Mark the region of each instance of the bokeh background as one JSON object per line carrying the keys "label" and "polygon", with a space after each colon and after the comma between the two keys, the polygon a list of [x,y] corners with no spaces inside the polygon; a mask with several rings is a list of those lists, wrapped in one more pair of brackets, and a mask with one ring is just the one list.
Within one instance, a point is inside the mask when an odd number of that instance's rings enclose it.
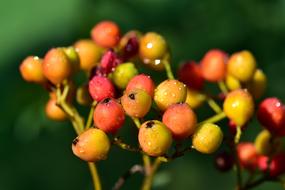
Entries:
{"label": "bokeh background", "polygon": [[[1,90],[0,97],[1,105],[0,124],[0,190],[60,190],[64,189],[75,190],[85,190],[93,188],[86,164],[73,156],[70,148],[72,139],[76,136],[68,122],[58,123],[47,120],[43,110],[48,97],[41,87],[24,82],[20,77],[18,69],[19,64],[26,56],[31,54],[43,56],[50,47],[71,45],[76,39],[89,37],[89,31],[96,22],[106,19],[115,20],[121,27],[123,32],[133,29],[138,29],[142,31],[156,31],[164,35],[170,44],[173,55],[173,67],[177,68],[182,60],[200,60],[204,53],[211,48],[220,48],[230,53],[244,49],[252,51],[256,57],[259,67],[263,69],[269,78],[267,96],[276,96],[285,101],[284,75],[285,67],[285,0],[279,0],[215,0],[178,0],[95,0],[51,0],[47,1],[39,0],[12,0],[0,2],[0,72]],[[203,190],[214,189],[233,189],[235,181],[234,173],[222,174],[215,170],[212,162],[213,156],[204,155],[192,152],[170,164],[163,165],[156,178],[154,184],[154,189],[173,189],[177,190],[192,189]],[[110,189],[118,177],[134,164],[140,162],[140,156],[114,148],[108,160],[102,162],[98,165],[103,182],[104,189]],[[141,175],[136,175],[126,183],[125,189],[139,189]],[[247,134],[243,136],[243,140],[252,140],[254,135],[260,128],[256,122],[248,128]],[[267,183],[257,189],[261,190],[270,189],[282,189],[280,184]],[[123,132],[127,134],[132,126],[128,126]],[[208,109],[202,111],[210,113]]]}

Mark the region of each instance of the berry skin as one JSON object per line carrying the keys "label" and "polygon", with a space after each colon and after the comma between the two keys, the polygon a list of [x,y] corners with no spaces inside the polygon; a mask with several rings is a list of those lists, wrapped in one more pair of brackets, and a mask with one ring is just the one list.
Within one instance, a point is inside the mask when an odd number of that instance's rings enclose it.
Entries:
{"label": "berry skin", "polygon": [[64,121],[67,117],[67,116],[63,110],[59,107],[56,104],[56,98],[51,98],[47,103],[45,107],[45,112],[47,117],[52,120],[57,121]]}
{"label": "berry skin", "polygon": [[179,81],[178,80],[168,79],[159,84],[155,90],[154,99],[155,102],[160,110],[164,111],[165,110],[171,105],[177,103],[185,102],[187,94],[187,89],[186,85]]}
{"label": "berry skin", "polygon": [[267,78],[263,71],[259,69],[257,69],[254,74],[253,77],[253,78],[247,85],[247,87],[254,98],[257,99],[261,98],[265,91],[267,84]]}
{"label": "berry skin", "polygon": [[258,153],[256,151],[254,144],[250,142],[242,142],[237,145],[237,155],[241,166],[245,168],[246,169],[250,170],[254,170],[257,166]]}
{"label": "berry skin", "polygon": [[251,52],[244,50],[245,51],[238,52],[233,54],[229,59],[227,65],[227,69],[228,73],[236,78],[240,81],[242,82],[246,82],[251,80],[254,74],[256,67],[256,62],[254,57],[251,53]]}
{"label": "berry skin", "polygon": [[193,109],[195,109],[199,107],[205,102],[206,98],[206,96],[193,89],[187,88],[187,96],[185,102],[186,103]]}
{"label": "berry skin", "polygon": [[110,142],[107,135],[101,130],[99,129],[94,128],[90,128],[78,136],[78,137],[73,140],[72,145],[72,150],[75,155],[81,159],[88,162],[94,162],[107,159],[106,158],[110,148]]}
{"label": "berry skin", "polygon": [[122,61],[118,56],[114,50],[110,49],[106,51],[103,55],[100,62],[100,66],[103,70],[103,72],[107,75],[113,71],[114,71],[118,64],[119,65]]}
{"label": "berry skin", "polygon": [[72,65],[72,70],[74,74],[76,72],[79,71],[79,62],[80,62],[78,53],[77,52],[74,47],[70,46],[71,47],[63,48],[62,48],[67,57]]}
{"label": "berry skin", "polygon": [[24,59],[19,68],[21,75],[25,81],[32,82],[43,84],[42,83],[46,82],[46,79],[43,73],[42,66],[42,59],[36,56],[28,56],[28,57]]}
{"label": "berry skin", "polygon": [[100,60],[102,52],[102,48],[101,48],[91,40],[87,39],[83,39],[85,40],[80,40],[75,43],[74,46],[75,47],[80,59],[80,68],[83,70],[88,71],[92,69],[93,67],[97,65]]}
{"label": "berry skin", "polygon": [[153,81],[150,76],[143,74],[139,74],[141,75],[137,75],[130,80],[126,88],[126,91],[128,91],[136,88],[144,90],[152,97],[154,96],[154,93],[155,85]]}
{"label": "berry skin", "polygon": [[215,165],[218,170],[222,172],[225,172],[230,170],[231,169],[232,169],[234,162],[234,160],[233,156],[226,152],[223,152],[219,154],[215,157]]}
{"label": "berry skin", "polygon": [[191,62],[187,62],[180,67],[178,73],[178,79],[189,87],[196,90],[200,90],[203,88],[204,84],[204,79],[202,75],[201,67],[193,61],[189,61]]}
{"label": "berry skin", "polygon": [[148,93],[145,91],[141,89],[133,89],[129,91],[127,91],[125,92],[121,99],[121,103],[126,113],[130,116],[138,118],[141,118],[145,116],[151,108],[152,100]]}
{"label": "berry skin", "polygon": [[272,133],[277,136],[284,136],[285,134],[285,107],[282,102],[278,99],[274,97],[270,97],[272,98],[267,98],[260,103],[257,114],[257,117],[260,123],[268,130]]}
{"label": "berry skin", "polygon": [[241,88],[241,84],[239,80],[232,76],[228,74],[226,77],[225,83],[229,90],[233,91],[234,90],[239,89]]}
{"label": "berry skin", "polygon": [[121,52],[124,59],[125,60],[127,60],[137,55],[139,50],[139,42],[141,35],[141,34],[139,31],[134,30],[127,32],[121,39],[119,44],[119,48]]}
{"label": "berry skin", "polygon": [[92,103],[92,99],[89,93],[88,86],[89,85],[84,85],[80,87],[79,87],[76,92],[76,100],[78,104],[85,106],[90,105]]}
{"label": "berry skin", "polygon": [[116,133],[122,126],[125,120],[125,115],[124,111],[122,107],[115,99],[111,98],[107,98],[103,100],[96,106],[93,116],[95,126],[107,133]]}
{"label": "berry skin", "polygon": [[94,76],[89,82],[89,92],[93,100],[100,101],[106,98],[110,97],[114,97],[115,95],[115,91],[114,87],[112,83],[108,78],[101,76]]}
{"label": "berry skin", "polygon": [[257,153],[263,155],[271,155],[273,154],[280,149],[281,145],[280,139],[272,137],[271,133],[267,130],[265,129],[261,131],[257,136],[254,143]]}
{"label": "berry skin", "polygon": [[204,78],[205,79],[211,82],[217,82],[221,81],[225,78],[226,72],[226,63],[228,58],[226,54],[226,53],[221,50],[217,49],[213,49],[213,50],[208,51],[203,58],[200,64],[201,64],[201,68],[202,74]]}
{"label": "berry skin", "polygon": [[147,154],[151,156],[160,156],[166,153],[167,151],[170,147],[172,143],[172,140],[171,133],[167,127],[161,122],[156,120],[150,120],[152,121],[147,121],[140,126],[138,137],[139,143],[143,151]]}
{"label": "berry skin", "polygon": [[[271,161],[269,165],[269,175],[272,177],[276,177],[284,173],[285,171],[285,166],[284,162],[285,158],[285,154],[284,152],[273,156]],[[264,173],[268,172],[268,165],[269,157],[265,156],[259,156],[258,161],[258,166],[259,170],[263,171]]]}
{"label": "berry skin", "polygon": [[136,75],[138,74],[138,71],[133,63],[129,62],[128,63],[124,63],[117,66],[112,74],[112,79],[114,83],[117,87],[121,89],[125,89],[130,80]]}
{"label": "berry skin", "polygon": [[214,152],[218,149],[222,142],[223,138],[223,134],[219,126],[216,125],[211,123],[206,123],[197,128],[193,136],[192,140],[192,144],[195,149],[200,152],[206,154],[210,154]]}
{"label": "berry skin", "polygon": [[196,115],[192,110],[189,105],[185,103],[180,103],[182,104],[174,104],[168,107],[166,111],[164,112],[162,121],[170,130],[174,139],[181,140],[186,138],[193,134],[196,128],[197,120]]}
{"label": "berry skin", "polygon": [[70,61],[62,48],[54,48],[50,50],[49,50],[45,56],[44,59],[42,66],[45,77],[54,84],[58,84],[62,82],[65,78],[66,79],[72,75],[73,69],[72,63]]}
{"label": "berry skin", "polygon": [[118,43],[120,39],[120,30],[116,23],[115,23],[111,21],[103,21],[94,26],[91,32],[91,36],[94,41],[100,46],[106,48],[111,48],[115,47]]}
{"label": "berry skin", "polygon": [[254,113],[254,102],[252,96],[246,91],[248,90],[239,89],[234,91],[233,91],[228,94],[224,102],[223,107],[224,111],[228,118],[230,118],[235,124],[239,126],[243,126],[252,117]]}
{"label": "berry skin", "polygon": [[140,39],[139,54],[142,60],[147,59],[153,60],[157,59],[161,59],[167,51],[167,44],[164,38],[160,35],[154,32],[148,32]]}

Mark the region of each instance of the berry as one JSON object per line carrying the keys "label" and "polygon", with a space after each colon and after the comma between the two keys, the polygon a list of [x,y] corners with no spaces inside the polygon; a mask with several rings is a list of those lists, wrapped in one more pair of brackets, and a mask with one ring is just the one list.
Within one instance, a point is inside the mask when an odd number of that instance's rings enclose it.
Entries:
{"label": "berry", "polygon": [[241,126],[242,126],[253,116],[254,112],[254,102],[251,95],[249,94],[247,90],[240,89],[232,91],[228,94],[224,102],[223,107],[224,111],[228,118],[230,118],[236,125]]}
{"label": "berry", "polygon": [[261,98],[265,91],[267,84],[267,78],[265,74],[264,74],[262,70],[258,69],[254,72],[253,78],[247,85],[247,87],[250,92],[255,99],[257,99]]}
{"label": "berry", "polygon": [[169,59],[170,59],[168,54],[166,54],[163,58],[159,59],[155,59],[153,60],[149,59],[145,59],[143,60],[143,64],[149,68],[156,71],[163,71],[165,68],[164,64],[167,63],[169,63]]}
{"label": "berry", "polygon": [[93,67],[97,65],[100,60],[102,52],[102,49],[96,44],[91,40],[87,39],[83,39],[85,40],[80,40],[75,43],[74,46],[75,47],[80,59],[80,68],[83,70],[88,71],[92,69]]}
{"label": "berry", "polygon": [[153,81],[150,76],[144,74],[140,74],[138,75],[137,75],[130,80],[126,88],[126,91],[137,88],[140,89],[145,90],[152,98],[154,95],[154,93],[155,85]]}
{"label": "berry", "polygon": [[121,39],[119,44],[119,48],[122,52],[124,60],[127,60],[133,57],[138,54],[139,48],[139,40],[141,36],[140,32],[138,31],[132,30],[125,34]]}
{"label": "berry", "polygon": [[241,88],[241,84],[239,80],[233,76],[232,76],[228,74],[226,77],[225,83],[229,90],[233,91],[234,90],[239,89]]}
{"label": "berry", "polygon": [[206,98],[206,96],[193,89],[189,88],[187,88],[187,96],[185,102],[186,103],[193,109],[195,109],[199,107],[205,102]]}
{"label": "berry", "polygon": [[162,58],[167,51],[167,44],[164,38],[160,35],[154,32],[147,32],[140,40],[139,53],[142,60],[147,59],[153,60]]}
{"label": "berry", "polygon": [[246,82],[251,80],[254,74],[256,67],[256,62],[254,57],[251,53],[251,52],[244,50],[245,51],[238,52],[233,54],[229,59],[227,65],[227,69],[228,73],[236,78],[240,81],[242,82]]}
{"label": "berry", "polygon": [[115,91],[114,87],[112,83],[108,78],[101,76],[94,76],[89,82],[89,92],[93,100],[100,101],[106,98],[110,97],[114,97],[115,95]]}
{"label": "berry", "polygon": [[93,116],[95,126],[107,133],[116,133],[122,126],[125,120],[125,115],[124,111],[122,107],[115,99],[111,98],[107,98],[103,100],[96,106]]}
{"label": "berry", "polygon": [[63,110],[59,107],[57,106],[56,102],[56,98],[51,98],[47,103],[45,107],[45,112],[47,117],[52,120],[57,121],[62,121],[66,119],[67,117],[67,116]]}
{"label": "berry", "polygon": [[152,101],[152,100],[148,93],[145,91],[141,89],[133,89],[129,91],[127,91],[125,92],[121,99],[121,102],[124,109],[126,113],[130,116],[140,118],[144,117],[147,114],[151,107]]}
{"label": "berry", "polygon": [[268,130],[272,133],[277,136],[284,136],[285,134],[285,107],[282,102],[278,99],[274,97],[270,97],[272,98],[267,98],[260,103],[257,113],[257,117],[260,123]]}
{"label": "berry", "polygon": [[222,172],[225,172],[230,170],[231,169],[232,169],[234,162],[234,160],[233,156],[226,152],[223,152],[219,154],[215,157],[215,165],[218,170]]}
{"label": "berry", "polygon": [[245,168],[246,169],[250,170],[254,170],[257,166],[258,153],[256,151],[254,144],[250,142],[242,142],[237,145],[237,155],[241,166]]}
{"label": "berry", "polygon": [[164,112],[162,121],[170,130],[172,132],[173,138],[179,140],[184,139],[188,137],[193,134],[196,128],[197,120],[196,115],[189,106],[189,105],[185,103],[180,103],[182,104],[174,104],[168,107],[166,111]]}
{"label": "berry", "polygon": [[129,62],[128,63],[124,63],[117,66],[112,74],[112,79],[114,83],[117,87],[121,89],[125,89],[130,80],[136,75],[138,74],[138,71],[133,63]]}
{"label": "berry", "polygon": [[58,84],[62,82],[63,82],[64,79],[66,79],[71,76],[72,72],[73,72],[73,68],[72,64],[65,53],[62,48],[54,48],[50,50],[49,50],[45,56],[44,59],[42,66],[45,77],[49,80],[54,84]]}
{"label": "berry", "polygon": [[80,62],[78,53],[77,52],[74,47],[70,46],[71,47],[63,48],[63,50],[64,52],[72,65],[72,70],[74,74],[76,72],[79,71],[79,66]]}
{"label": "berry", "polygon": [[268,166],[269,168],[269,175],[272,177],[276,177],[284,173],[285,171],[285,166],[284,162],[285,158],[285,154],[284,152],[273,156],[271,161],[269,164],[269,157],[265,156],[259,156],[258,161],[258,166],[259,170],[264,171],[262,172],[267,173],[268,171]]}
{"label": "berry", "polygon": [[226,72],[226,63],[228,58],[226,54],[226,53],[221,50],[217,49],[213,49],[213,50],[208,51],[203,58],[201,62],[201,68],[202,74],[204,78],[205,79],[211,82],[217,82],[221,81],[225,78]]}
{"label": "berry", "polygon": [[95,162],[101,160],[105,160],[109,151],[110,147],[110,142],[107,135],[101,130],[99,129],[94,128],[90,128],[84,132],[74,139],[72,143],[72,150],[75,155],[81,159],[88,162]]}
{"label": "berry", "polygon": [[103,21],[94,26],[91,32],[91,36],[94,41],[100,46],[106,48],[111,48],[115,47],[118,43],[120,39],[120,30],[116,23],[115,23],[111,21]]}
{"label": "berry", "polygon": [[192,140],[192,144],[194,148],[198,151],[202,153],[209,154],[214,152],[218,149],[222,142],[223,138],[223,134],[219,126],[216,125],[211,123],[206,123],[197,128],[193,136]]}
{"label": "berry", "polygon": [[86,106],[91,104],[92,103],[92,99],[89,93],[88,86],[89,85],[84,85],[80,87],[79,87],[76,92],[76,97],[77,103],[79,103],[81,105]]}
{"label": "berry", "polygon": [[100,62],[100,66],[105,74],[107,74],[107,75],[115,70],[116,66],[120,64],[122,61],[115,52],[111,49],[107,51],[103,54],[103,55]]}
{"label": "berry", "polygon": [[202,75],[201,67],[193,61],[188,61],[190,62],[187,62],[180,67],[178,73],[178,79],[184,83],[189,87],[196,90],[200,90],[203,88],[204,84],[204,79]]}
{"label": "berry", "polygon": [[23,79],[29,82],[42,83],[46,82],[46,79],[43,73],[42,66],[42,59],[36,56],[28,56],[28,57],[24,59],[19,68],[20,70],[21,76],[22,74]]}
{"label": "berry", "polygon": [[155,90],[154,99],[154,100],[157,105],[159,109],[163,111],[167,109],[167,107],[173,104],[178,103],[184,102],[186,98],[187,94],[187,87],[181,82],[177,80],[169,79],[168,79],[159,84]]}
{"label": "berry", "polygon": [[143,123],[139,130],[138,138],[140,146],[145,153],[151,156],[160,156],[166,153],[167,151],[170,147],[172,143],[172,140],[171,133],[167,127],[161,122],[156,120],[150,120],[152,121],[147,121]]}
{"label": "berry", "polygon": [[281,144],[280,139],[272,137],[271,133],[268,130],[264,129],[258,134],[254,142],[257,153],[263,155],[271,155],[277,151],[279,151],[280,147]]}

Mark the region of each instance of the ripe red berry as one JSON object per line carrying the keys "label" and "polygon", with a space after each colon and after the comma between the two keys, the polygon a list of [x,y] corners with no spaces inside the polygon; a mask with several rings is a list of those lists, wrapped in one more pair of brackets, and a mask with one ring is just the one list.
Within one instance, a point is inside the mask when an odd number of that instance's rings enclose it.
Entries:
{"label": "ripe red berry", "polygon": [[128,60],[133,57],[137,55],[139,50],[139,42],[141,35],[142,34],[138,31],[133,30],[128,32],[121,38],[119,45],[119,48],[122,54],[122,56],[125,61]]}
{"label": "ripe red berry", "polygon": [[179,140],[184,139],[188,137],[193,134],[196,128],[197,121],[196,114],[195,114],[187,103],[182,103],[180,104],[174,104],[168,107],[166,111],[164,112],[163,117],[163,122],[170,130],[172,132],[173,138]]}
{"label": "ripe red berry", "polygon": [[140,118],[144,117],[148,112],[149,111],[151,106],[152,100],[149,94],[145,91],[141,89],[131,89],[130,91],[126,91],[122,97],[121,100],[122,105],[126,113],[130,116]]}
{"label": "ripe red berry", "polygon": [[193,61],[189,61],[191,62],[187,62],[180,67],[178,73],[178,79],[184,83],[189,87],[197,90],[201,90],[203,88],[204,84],[204,80],[200,66]]}
{"label": "ripe red berry", "polygon": [[232,169],[234,163],[234,159],[232,155],[226,152],[223,152],[219,154],[215,157],[215,165],[218,170],[222,172],[225,172],[230,170],[231,169]]}
{"label": "ripe red berry", "polygon": [[272,98],[267,98],[261,102],[258,109],[257,116],[260,123],[267,129],[272,133],[277,136],[284,136],[285,134],[285,107],[282,102],[278,99],[274,97],[270,97]]}
{"label": "ripe red berry", "polygon": [[106,98],[110,97],[114,97],[115,95],[115,91],[114,87],[112,83],[108,78],[101,76],[94,76],[89,82],[89,92],[93,100],[100,101]]}
{"label": "ripe red berry", "polygon": [[213,50],[208,51],[203,58],[200,64],[201,64],[201,68],[202,74],[204,78],[205,79],[211,82],[216,82],[221,81],[225,78],[226,74],[226,63],[228,58],[226,53],[221,50],[217,49],[213,49]]}
{"label": "ripe red berry", "polygon": [[65,79],[69,78],[71,75],[73,71],[73,67],[72,64],[65,53],[62,48],[54,48],[50,50],[49,50],[45,56],[44,59],[42,66],[45,77],[49,80],[54,84],[58,84],[62,82]]}
{"label": "ripe red berry", "polygon": [[130,80],[126,88],[126,91],[128,91],[132,89],[138,88],[139,89],[145,90],[152,98],[154,94],[155,85],[153,81],[150,76],[143,74],[139,74],[141,75],[137,75]]}
{"label": "ripe red berry", "polygon": [[237,153],[240,164],[240,165],[246,169],[250,170],[254,170],[257,166],[257,162],[258,156],[257,152],[253,143],[249,142],[242,142],[237,145]]}
{"label": "ripe red berry", "polygon": [[276,177],[284,173],[285,171],[285,162],[284,164],[285,157],[285,153],[283,152],[273,156],[271,162],[269,163],[268,164],[269,158],[268,156],[259,156],[258,161],[258,166],[259,170],[263,171],[264,173],[268,172],[268,166],[269,168],[269,175],[272,177]]}
{"label": "ripe red berry", "polygon": [[116,66],[120,64],[122,61],[115,52],[111,49],[110,49],[104,53],[101,59],[100,63],[100,67],[103,69],[104,73],[108,75],[111,72],[115,70]]}
{"label": "ripe red berry", "polygon": [[91,32],[91,36],[94,41],[100,46],[104,47],[105,48],[111,48],[115,47],[118,43],[120,39],[120,30],[117,24],[111,21],[103,21],[94,26]]}
{"label": "ripe red berry", "polygon": [[103,100],[102,100],[95,108],[93,117],[95,126],[107,133],[116,133],[122,126],[125,120],[125,115],[124,111],[122,107],[115,99],[111,98],[107,98]]}

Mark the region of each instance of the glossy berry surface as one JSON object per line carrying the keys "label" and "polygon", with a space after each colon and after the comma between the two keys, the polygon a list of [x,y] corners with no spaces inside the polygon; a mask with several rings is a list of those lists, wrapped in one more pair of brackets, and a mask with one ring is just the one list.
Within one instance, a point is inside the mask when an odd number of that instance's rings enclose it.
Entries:
{"label": "glossy berry surface", "polygon": [[102,70],[102,72],[106,75],[107,75],[115,70],[115,69],[122,61],[114,50],[110,49],[103,54],[103,55],[100,62],[100,65],[99,65]]}
{"label": "glossy berry surface", "polygon": [[222,142],[223,138],[223,134],[219,126],[216,125],[211,123],[206,123],[197,128],[192,138],[192,144],[195,149],[201,153],[210,154],[214,152],[218,149]]}
{"label": "glossy berry surface", "polygon": [[184,64],[179,68],[178,73],[178,79],[184,83],[189,87],[196,90],[200,90],[203,88],[204,84],[204,80],[201,69],[200,65],[197,64],[193,61],[191,61]]}
{"label": "glossy berry surface", "polygon": [[152,101],[152,100],[149,94],[145,91],[141,89],[133,89],[129,91],[127,91],[125,92],[121,99],[121,103],[126,113],[130,116],[140,118],[144,117],[149,111],[151,107]]}
{"label": "glossy berry surface", "polygon": [[122,107],[115,99],[111,98],[107,98],[99,102],[94,111],[93,117],[95,126],[107,133],[116,133],[122,126],[125,120],[125,115],[124,111]]}
{"label": "glossy berry surface", "polygon": [[28,57],[24,59],[19,68],[21,75],[23,78],[25,80],[29,82],[42,83],[46,82],[46,79],[43,73],[42,66],[42,64],[43,60],[38,57],[34,56],[28,56]]}
{"label": "glossy berry surface", "polygon": [[227,86],[229,90],[234,91],[232,90],[240,89],[242,86],[239,80],[233,76],[228,74],[226,77],[225,81],[226,85]]}
{"label": "glossy berry surface", "polygon": [[226,53],[221,50],[217,49],[213,49],[213,50],[208,51],[203,58],[200,63],[201,65],[201,69],[203,77],[208,81],[213,82],[217,82],[221,81],[225,78],[226,74],[226,63],[228,58]]}
{"label": "glossy berry surface", "polygon": [[100,46],[106,48],[110,48],[115,47],[118,43],[120,39],[120,30],[116,23],[115,23],[111,21],[103,21],[94,26],[91,32],[91,36],[94,41]]}
{"label": "glossy berry surface", "polygon": [[80,68],[83,70],[88,71],[90,70],[99,63],[101,56],[102,52],[102,48],[101,48],[95,43],[91,40],[87,39],[82,39],[84,40],[80,40],[75,43],[74,46],[79,56],[80,60]]}
{"label": "glossy berry surface", "polygon": [[110,97],[114,97],[115,95],[115,91],[114,87],[112,83],[108,78],[101,76],[94,76],[89,82],[89,92],[93,100],[100,101],[106,98]]}
{"label": "glossy berry surface", "polygon": [[257,166],[258,153],[257,152],[253,143],[249,142],[242,142],[237,145],[237,154],[239,161],[240,165],[246,169],[250,170],[254,170]]}
{"label": "glossy berry surface", "polygon": [[50,81],[54,84],[58,84],[62,82],[65,79],[69,78],[71,75],[73,71],[73,67],[72,64],[68,58],[62,48],[53,48],[47,52],[44,58],[43,64],[42,65],[44,76]]}
{"label": "glossy berry surface", "polygon": [[169,79],[167,80],[166,80],[161,83],[156,87],[154,96],[154,100],[159,109],[163,111],[167,109],[170,105],[177,103],[185,102],[187,94],[187,89],[186,85],[179,81],[177,80]]}
{"label": "glossy berry surface", "polygon": [[126,88],[126,91],[137,88],[140,89],[145,90],[152,98],[154,95],[154,93],[155,85],[153,81],[150,76],[144,74],[140,74],[135,76],[129,81],[129,82]]}
{"label": "glossy berry surface", "polygon": [[254,74],[256,67],[256,61],[254,57],[251,52],[245,50],[240,52],[235,53],[232,55],[230,57],[227,64],[227,70],[229,74],[233,76],[239,80],[243,82],[246,82],[251,80]]}
{"label": "glossy berry surface", "polygon": [[223,109],[228,118],[229,118],[237,125],[242,126],[253,116],[254,112],[254,102],[252,96],[249,94],[247,90],[239,89],[229,93],[226,98],[223,105]]}
{"label": "glossy berry surface", "polygon": [[117,87],[121,89],[125,89],[129,82],[134,76],[138,74],[138,71],[133,63],[129,62],[125,63],[123,63],[117,66],[112,74],[112,80]]}
{"label": "glossy berry surface", "polygon": [[261,124],[267,129],[275,135],[280,136],[284,136],[285,134],[285,107],[281,101],[277,98],[273,97],[269,98],[267,98],[260,103],[257,114],[258,119]]}
{"label": "glossy berry surface", "polygon": [[224,172],[231,170],[234,164],[234,159],[232,155],[226,152],[221,152],[223,153],[219,153],[215,158],[215,166],[219,171]]}
{"label": "glossy berry surface", "polygon": [[47,117],[52,120],[57,121],[62,121],[66,119],[67,117],[67,116],[63,110],[59,107],[56,104],[56,100],[55,98],[51,98],[47,103],[45,107],[45,112]]}
{"label": "glossy berry surface", "polygon": [[171,133],[167,127],[161,122],[156,120],[150,120],[152,121],[147,121],[140,126],[138,137],[139,143],[143,151],[147,154],[151,156],[160,156],[166,153],[167,151],[170,147],[172,143],[172,140]]}
{"label": "glossy berry surface", "polygon": [[106,159],[110,148],[110,142],[107,135],[101,130],[99,129],[94,128],[90,128],[81,134],[76,138],[73,140],[72,145],[72,150],[75,155],[81,159],[88,162],[94,162]]}
{"label": "glossy berry surface", "polygon": [[162,121],[170,130],[173,136],[173,138],[178,140],[187,138],[188,137],[193,134],[196,128],[197,120],[196,115],[192,110],[189,105],[185,103],[180,103],[182,104],[174,104],[168,107],[165,112],[164,112]]}

